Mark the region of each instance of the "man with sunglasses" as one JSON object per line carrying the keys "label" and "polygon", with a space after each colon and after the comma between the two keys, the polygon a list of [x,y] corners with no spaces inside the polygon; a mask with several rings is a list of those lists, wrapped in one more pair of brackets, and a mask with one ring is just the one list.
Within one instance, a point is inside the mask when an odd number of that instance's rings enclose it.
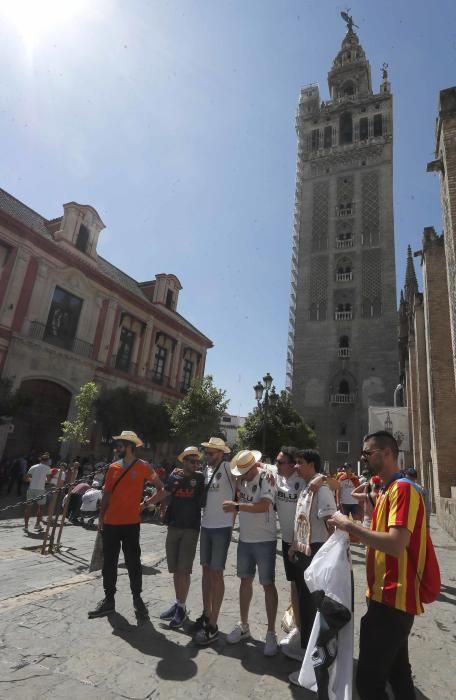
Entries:
{"label": "man with sunglasses", "polygon": [[186,603],[190,586],[193,563],[200,531],[202,498],[204,490],[204,476],[198,469],[200,465],[201,455],[197,447],[191,446],[186,448],[177,458],[182,464],[182,470],[176,470],[170,475],[165,484],[164,489],[144,501],[143,507],[161,502],[166,497],[170,498],[164,521],[168,526],[166,541],[166,551],[168,570],[173,576],[176,600],[172,606],[160,615],[160,619],[168,621],[171,629],[176,629],[182,626],[187,617]]}
{"label": "man with sunglasses", "polygon": [[89,618],[103,617],[115,612],[115,599],[119,553],[122,548],[129,577],[135,613],[141,619],[148,618],[147,608],[141,596],[142,588],[142,573],[140,539],[140,515],[141,503],[145,481],[152,482],[159,491],[163,486],[154,469],[146,462],[136,457],[136,449],[144,445],[134,431],[123,431],[113,439],[117,441],[116,450],[119,459],[110,465],[106,475],[98,522],[98,527],[103,536],[103,582],[105,598],[99,602],[95,608],[88,613]]}
{"label": "man with sunglasses", "polygon": [[341,513],[337,513],[330,519],[329,523],[356,536],[363,543],[367,545],[367,557],[366,561],[368,610],[361,621],[360,634],[360,648],[356,682],[360,700],[384,700],[386,696],[386,685],[389,681],[395,700],[416,700],[408,651],[408,640],[414,620],[414,616],[423,612],[420,589],[426,555],[426,537],[427,533],[425,508],[422,496],[408,480],[401,478],[397,461],[399,449],[395,438],[388,432],[380,431],[368,435],[364,438],[362,458],[368,464],[370,471],[379,476],[383,484],[383,491],[378,497],[372,519],[371,529],[367,530]]}

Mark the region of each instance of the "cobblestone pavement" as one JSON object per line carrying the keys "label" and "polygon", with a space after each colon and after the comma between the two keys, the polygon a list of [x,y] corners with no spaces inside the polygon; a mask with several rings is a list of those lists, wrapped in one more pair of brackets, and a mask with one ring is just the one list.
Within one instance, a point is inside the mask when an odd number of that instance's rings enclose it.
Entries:
{"label": "cobblestone pavement", "polygon": [[[86,572],[96,532],[72,526],[65,526],[62,553],[57,556],[42,556],[33,549],[41,541],[38,536],[25,536],[20,520],[2,520],[0,524],[0,631],[1,646],[0,698],[11,700],[66,699],[71,700],[133,698],[172,699],[197,697],[201,700],[273,697],[311,699],[315,694],[288,685],[287,676],[298,664],[280,655],[271,659],[263,656],[262,644],[266,631],[263,598],[260,588],[256,585],[251,616],[252,641],[234,646],[227,645],[224,635],[213,646],[202,649],[196,647],[187,631],[170,631],[158,620],[159,613],[173,601],[173,591],[164,560],[165,527],[151,524],[142,525],[142,541],[144,572],[144,597],[149,605],[151,622],[138,626],[133,613],[125,569],[121,569],[116,604],[118,612],[110,619],[87,620],[87,610],[102,597],[100,576]],[[411,656],[419,700],[448,700],[455,695],[454,659],[456,655],[456,544],[433,522],[432,533],[442,568],[443,588],[440,600],[427,608],[425,615],[416,620],[411,639]],[[226,634],[238,619],[238,583],[235,570],[236,543],[230,549],[226,580],[226,596],[219,625]],[[362,546],[352,546],[356,588],[356,630],[364,608],[364,555]],[[192,618],[201,613],[200,568],[196,565],[189,600]],[[287,604],[288,590],[278,557],[279,618]]]}

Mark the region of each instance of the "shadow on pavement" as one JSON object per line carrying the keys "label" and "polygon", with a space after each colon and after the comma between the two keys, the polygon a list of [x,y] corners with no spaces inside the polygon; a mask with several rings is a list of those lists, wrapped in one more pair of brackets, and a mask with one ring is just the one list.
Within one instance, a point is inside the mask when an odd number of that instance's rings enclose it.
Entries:
{"label": "shadow on pavement", "polygon": [[196,655],[197,651],[196,647],[182,646],[171,641],[154,627],[150,620],[138,626],[130,624],[123,616],[116,612],[107,618],[113,630],[113,634],[122,639],[143,654],[159,658],[156,670],[157,675],[164,680],[183,681],[193,678],[197,673],[197,666],[192,657]]}
{"label": "shadow on pavement", "polygon": [[[442,584],[441,587],[441,592],[437,599],[438,601],[448,603],[452,605],[456,605],[456,587],[453,587]],[[448,596],[454,596],[451,598]]]}

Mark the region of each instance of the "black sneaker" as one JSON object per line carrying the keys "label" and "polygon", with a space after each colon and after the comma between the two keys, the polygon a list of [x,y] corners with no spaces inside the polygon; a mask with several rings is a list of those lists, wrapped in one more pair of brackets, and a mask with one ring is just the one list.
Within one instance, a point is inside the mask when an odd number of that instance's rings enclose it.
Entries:
{"label": "black sneaker", "polygon": [[170,629],[177,629],[182,626],[185,621],[187,617],[187,612],[184,606],[177,604],[176,609],[173,619],[170,621],[169,626]]}
{"label": "black sneaker", "polygon": [[141,597],[142,596],[138,596],[133,599],[133,603],[135,612],[138,617],[145,619],[149,619],[149,613],[147,607]]}
{"label": "black sneaker", "polygon": [[170,608],[163,612],[159,615],[160,620],[162,620],[169,621],[173,619],[176,611],[177,605],[177,603],[174,603]]}
{"label": "black sneaker", "polygon": [[200,617],[197,618],[193,624],[191,630],[192,633],[195,634],[200,630],[205,628],[209,621],[209,619],[207,615],[203,612]]}
{"label": "black sneaker", "polygon": [[195,643],[202,646],[209,645],[218,638],[219,632],[217,624],[215,626],[207,624],[204,628],[200,629],[196,634],[194,638]]}
{"label": "black sneaker", "polygon": [[105,598],[98,603],[94,610],[89,611],[88,614],[89,620],[94,618],[107,616],[115,612],[115,600],[109,600]]}

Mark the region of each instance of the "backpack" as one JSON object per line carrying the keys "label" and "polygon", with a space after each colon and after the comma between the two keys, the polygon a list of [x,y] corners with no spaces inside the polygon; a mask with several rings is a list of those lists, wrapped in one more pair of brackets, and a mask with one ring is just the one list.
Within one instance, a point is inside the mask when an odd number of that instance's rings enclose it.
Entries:
{"label": "backpack", "polygon": [[[416,562],[411,557],[410,559],[420,584],[420,599],[422,603],[427,604],[433,603],[438,597],[441,591],[441,578],[439,565],[432,540],[428,531],[426,529],[426,553],[423,573],[421,577],[418,574]],[[422,492],[414,482],[406,478],[400,480],[405,481],[413,486],[422,498]]]}

